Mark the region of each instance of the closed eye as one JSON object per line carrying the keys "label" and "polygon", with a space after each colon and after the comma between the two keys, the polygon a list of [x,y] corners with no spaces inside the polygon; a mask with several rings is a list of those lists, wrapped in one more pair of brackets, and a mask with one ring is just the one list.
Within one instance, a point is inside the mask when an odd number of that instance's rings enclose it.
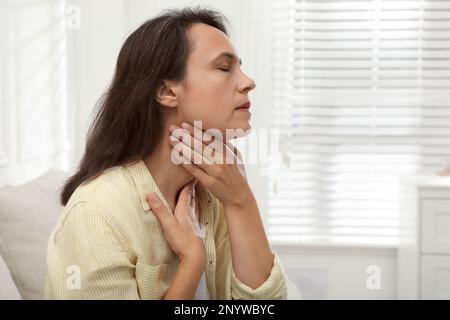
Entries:
{"label": "closed eye", "polygon": [[225,72],[229,72],[231,70],[228,68],[219,68],[219,70],[221,70]]}

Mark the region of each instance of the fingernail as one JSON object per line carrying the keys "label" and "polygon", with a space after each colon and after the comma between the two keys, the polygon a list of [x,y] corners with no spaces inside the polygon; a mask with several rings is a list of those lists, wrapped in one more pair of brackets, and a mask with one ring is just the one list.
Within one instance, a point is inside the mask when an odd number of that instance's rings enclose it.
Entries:
{"label": "fingernail", "polygon": [[176,126],[172,124],[172,125],[169,126],[169,130],[171,130],[172,131],[176,129]]}
{"label": "fingernail", "polygon": [[184,122],[183,122],[181,126],[184,128],[188,129],[189,127],[188,123]]}

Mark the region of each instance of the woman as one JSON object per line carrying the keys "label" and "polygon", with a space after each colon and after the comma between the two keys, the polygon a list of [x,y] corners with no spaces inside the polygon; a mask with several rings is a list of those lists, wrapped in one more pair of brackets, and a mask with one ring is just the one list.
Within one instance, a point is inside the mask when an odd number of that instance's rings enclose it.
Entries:
{"label": "woman", "polygon": [[[210,129],[216,129],[225,136],[226,129],[249,130],[249,109],[237,108],[248,101],[248,93],[256,84],[242,72],[236,53],[224,25],[225,17],[214,10],[198,8],[170,9],[142,25],[127,38],[118,57],[114,78],[100,105],[97,115],[89,131],[85,151],[77,172],[66,182],[61,193],[61,202],[65,207],[51,235],[48,245],[48,271],[45,295],[49,299],[287,299],[287,281],[284,269],[267,241],[255,199],[239,164],[217,161],[231,155],[239,160],[240,154],[227,140],[214,137],[214,144],[222,147],[206,153],[208,145],[201,137],[199,150],[186,143],[188,138],[196,140],[196,132],[206,136]],[[180,155],[184,160],[181,164],[173,160]],[[202,130],[196,124],[196,120],[201,120]]]}

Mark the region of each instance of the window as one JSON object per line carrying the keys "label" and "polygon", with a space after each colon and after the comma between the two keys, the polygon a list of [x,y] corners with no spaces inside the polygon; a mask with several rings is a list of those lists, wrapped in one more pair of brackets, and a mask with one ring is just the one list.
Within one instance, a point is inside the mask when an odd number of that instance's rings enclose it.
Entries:
{"label": "window", "polygon": [[398,175],[437,173],[443,159],[450,156],[450,1],[418,0],[414,1],[374,0],[298,0],[294,1],[273,1],[273,104],[272,125],[281,131],[286,146],[284,156],[286,165],[270,177],[268,227],[269,239],[274,243],[298,243],[395,246],[398,240]]}
{"label": "window", "polygon": [[[34,165],[34,161],[67,149],[68,143],[65,133],[67,126],[68,99],[67,88],[67,32],[65,22],[65,1],[46,0],[30,1],[19,0],[15,1],[0,1],[0,33],[2,42],[0,46],[0,98],[1,102],[0,119],[0,137],[6,148],[5,162]],[[0,164],[2,156],[0,150]]]}

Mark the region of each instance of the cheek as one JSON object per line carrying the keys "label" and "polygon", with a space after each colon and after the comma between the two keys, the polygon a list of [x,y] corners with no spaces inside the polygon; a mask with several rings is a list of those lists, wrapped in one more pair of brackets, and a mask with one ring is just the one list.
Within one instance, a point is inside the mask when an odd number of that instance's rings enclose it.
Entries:
{"label": "cheek", "polygon": [[203,129],[215,128],[220,129],[226,128],[229,120],[233,111],[232,100],[231,98],[226,98],[222,89],[221,91],[209,90],[204,89],[196,94],[193,93],[188,100],[186,100],[181,112],[181,118],[192,123],[201,120]]}
{"label": "cheek", "polygon": [[198,114],[193,116],[192,118],[188,120],[192,123],[194,123],[194,119],[196,121],[200,121],[201,119],[201,125],[203,130],[212,129],[219,129],[220,131],[224,131],[226,130],[224,129],[228,127],[228,123],[227,120],[229,116],[225,115],[222,115],[216,112],[202,112]]}

